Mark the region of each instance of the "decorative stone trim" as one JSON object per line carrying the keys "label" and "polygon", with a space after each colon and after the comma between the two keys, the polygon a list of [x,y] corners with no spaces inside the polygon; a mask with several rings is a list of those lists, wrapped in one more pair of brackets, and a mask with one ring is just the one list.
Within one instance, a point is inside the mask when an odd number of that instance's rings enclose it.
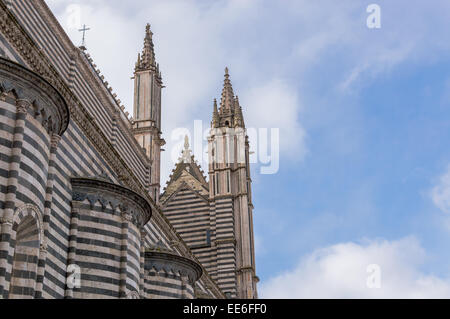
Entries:
{"label": "decorative stone trim", "polygon": [[0,93],[5,94],[11,94],[16,97],[16,103],[17,111],[21,113],[29,113],[34,118],[40,121],[49,133],[54,133],[60,136],[67,129],[69,122],[69,109],[64,99],[54,87],[39,75],[16,63],[0,57]]}
{"label": "decorative stone trim", "polygon": [[98,200],[105,208],[109,202],[114,211],[118,206],[121,213],[122,218],[133,223],[139,228],[143,227],[150,219],[152,214],[152,208],[150,204],[145,198],[131,190],[122,186],[98,179],[92,178],[84,178],[76,177],[71,179],[73,195],[72,196],[73,201],[81,202],[87,199],[93,206]]}
{"label": "decorative stone trim", "polygon": [[167,272],[167,273],[171,272],[179,274],[188,278],[190,284],[193,285],[200,279],[203,273],[202,268],[198,263],[190,259],[167,252],[163,252],[147,250],[145,253],[145,269],[149,270],[153,268],[159,271],[163,270]]}
{"label": "decorative stone trim", "polygon": [[[31,104],[28,100],[24,99],[18,99],[16,100],[16,104],[17,112],[20,113],[27,113],[28,110],[31,109]],[[4,93],[7,92],[6,90],[2,92]]]}
{"label": "decorative stone trim", "polygon": [[40,247],[46,248],[47,247],[44,234],[43,221],[43,216],[39,208],[34,205],[30,204],[26,204],[16,209],[13,220],[13,225],[17,225],[15,227],[26,217],[30,216],[36,221],[39,232],[39,236],[38,238],[40,243]]}

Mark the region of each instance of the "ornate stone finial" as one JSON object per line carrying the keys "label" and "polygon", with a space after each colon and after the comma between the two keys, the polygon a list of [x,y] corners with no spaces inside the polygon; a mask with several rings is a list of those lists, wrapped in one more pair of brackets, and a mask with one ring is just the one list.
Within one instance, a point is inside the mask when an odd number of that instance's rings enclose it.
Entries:
{"label": "ornate stone finial", "polygon": [[146,70],[153,69],[153,71],[156,67],[155,59],[154,48],[152,37],[153,34],[150,29],[150,24],[146,24],[146,29],[144,41],[144,46],[143,51],[141,57],[138,57],[137,66],[136,65],[136,70]]}
{"label": "ornate stone finial", "polygon": [[137,61],[135,65],[136,70],[138,67],[139,69],[139,67],[141,63],[141,57],[139,52],[138,55]]}
{"label": "ornate stone finial", "polygon": [[187,163],[191,163],[191,159],[192,155],[191,156],[191,151],[189,148],[189,140],[187,134],[185,137],[184,149],[182,153],[182,159],[181,157],[182,162]]}
{"label": "ornate stone finial", "polygon": [[185,151],[189,150],[189,140],[187,134],[185,137],[185,141],[184,148],[185,146]]}
{"label": "ornate stone finial", "polygon": [[220,120],[217,105],[217,101],[218,100],[214,99],[214,107],[213,114],[212,127],[215,128],[219,127],[219,124]]}
{"label": "ornate stone finial", "polygon": [[239,126],[243,127],[244,125],[242,110],[242,109],[239,103],[239,99],[237,95],[234,102],[235,107],[234,110],[234,125],[235,127]]}
{"label": "ornate stone finial", "polygon": [[225,69],[225,74],[224,85],[221,98],[220,112],[222,113],[227,111],[231,111],[233,106],[234,96],[233,90],[231,82],[229,78],[229,70],[227,66]]}

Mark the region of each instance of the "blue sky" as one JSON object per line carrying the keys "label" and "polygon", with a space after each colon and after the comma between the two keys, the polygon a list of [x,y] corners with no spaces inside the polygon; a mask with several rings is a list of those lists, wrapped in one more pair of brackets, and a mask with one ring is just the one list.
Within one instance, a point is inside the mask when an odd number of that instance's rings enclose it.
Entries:
{"label": "blue sky", "polygon": [[[258,1],[129,1],[126,6],[120,1],[76,1],[50,0],[49,4],[75,44],[80,42],[80,35],[70,22],[71,13],[80,11],[80,21],[93,29],[87,33],[87,47],[95,62],[131,113],[132,107],[132,82],[130,78],[137,55],[141,51],[145,24],[152,23],[156,55],[166,86],[163,98],[163,131],[168,144],[164,162],[170,163],[170,151],[178,141],[171,140],[171,132],[178,127],[193,128],[193,120],[203,120],[205,128],[211,120],[212,100],[220,97],[225,65],[229,67],[234,90],[240,97],[247,126],[257,128],[280,128],[280,168],[278,174],[260,175],[260,163],[252,167],[257,269],[261,282],[259,289],[262,297],[413,297],[450,297],[450,252],[447,248],[450,237],[450,3],[444,0],[420,1]],[[377,3],[381,9],[381,29],[367,29],[367,5]],[[378,264],[381,270],[381,288],[369,289],[366,285],[368,264]],[[167,179],[174,163],[163,166],[163,179]]]}

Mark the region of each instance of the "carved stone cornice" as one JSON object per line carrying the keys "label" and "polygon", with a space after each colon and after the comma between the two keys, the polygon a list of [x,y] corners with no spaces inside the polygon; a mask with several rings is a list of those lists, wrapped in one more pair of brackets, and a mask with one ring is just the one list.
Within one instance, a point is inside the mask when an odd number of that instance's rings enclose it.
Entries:
{"label": "carved stone cornice", "polygon": [[198,288],[196,286],[194,289],[194,293],[195,299],[212,299],[210,294],[205,293]]}
{"label": "carved stone cornice", "polygon": [[190,284],[193,285],[201,278],[203,271],[201,266],[196,262],[190,259],[167,252],[151,251],[147,250],[145,253],[145,261],[144,266],[147,271],[153,268],[158,271],[163,270],[167,272],[172,272],[188,278]]}
{"label": "carved stone cornice", "polygon": [[140,127],[138,128],[132,128],[133,135],[134,134],[143,134],[147,133],[155,135],[157,135],[159,134],[159,130],[155,127]]}
{"label": "carved stone cornice", "polygon": [[15,97],[15,104],[19,113],[28,113],[42,124],[46,128],[47,132],[62,135],[67,128],[70,120],[69,110],[65,100],[54,87],[39,75],[21,65],[6,59],[0,57],[0,93]]}
{"label": "carved stone cornice", "polygon": [[242,267],[236,270],[237,275],[238,274],[240,274],[248,272],[252,272],[253,276],[255,274],[255,270],[254,267]]}
{"label": "carved stone cornice", "polygon": [[97,201],[101,203],[102,207],[106,207],[109,203],[113,211],[119,210],[122,218],[127,221],[131,222],[139,228],[143,227],[150,219],[152,214],[152,209],[150,204],[145,198],[129,189],[122,186],[105,181],[93,178],[80,178],[76,177],[71,179],[72,189],[72,199],[76,202],[81,202],[87,199],[93,206]]}

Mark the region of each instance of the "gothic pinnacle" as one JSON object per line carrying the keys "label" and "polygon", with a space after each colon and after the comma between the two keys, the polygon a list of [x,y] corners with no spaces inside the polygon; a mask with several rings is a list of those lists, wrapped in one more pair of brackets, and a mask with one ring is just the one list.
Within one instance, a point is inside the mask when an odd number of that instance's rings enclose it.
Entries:
{"label": "gothic pinnacle", "polygon": [[219,115],[217,105],[217,101],[218,100],[214,99],[214,103],[213,116],[212,127],[218,127],[219,125],[219,120],[220,122]]}
{"label": "gothic pinnacle", "polygon": [[142,54],[140,59],[138,59],[138,69],[145,70],[156,67],[155,63],[155,59],[154,48],[152,37],[153,34],[150,28],[150,24],[146,24],[146,29],[144,41],[144,46]]}
{"label": "gothic pinnacle", "polygon": [[238,96],[235,97],[234,106],[234,126],[243,126],[243,121],[242,108],[240,107],[239,100]]}
{"label": "gothic pinnacle", "polygon": [[189,150],[189,140],[187,134],[185,137],[185,141],[184,145],[185,151]]}
{"label": "gothic pinnacle", "polygon": [[224,85],[222,93],[220,109],[221,114],[222,113],[228,111],[232,111],[232,108],[234,100],[234,95],[230,79],[229,78],[229,70],[227,66],[225,69],[225,74]]}
{"label": "gothic pinnacle", "polygon": [[191,161],[191,151],[189,147],[189,140],[187,134],[185,137],[184,149],[182,152],[182,159],[181,157],[182,162],[186,163],[190,163]]}

